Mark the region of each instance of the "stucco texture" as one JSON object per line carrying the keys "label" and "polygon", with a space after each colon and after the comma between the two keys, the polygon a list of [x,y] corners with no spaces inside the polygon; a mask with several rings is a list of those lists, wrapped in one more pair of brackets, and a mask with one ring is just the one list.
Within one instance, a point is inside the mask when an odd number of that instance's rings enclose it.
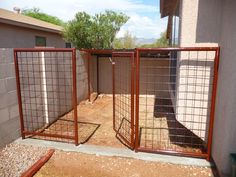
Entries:
{"label": "stucco texture", "polygon": [[0,29],[0,37],[1,41],[0,44],[0,48],[31,48],[35,47],[35,37],[37,36],[46,37],[46,45],[47,47],[51,47],[60,48],[65,47],[65,42],[60,34],[53,33],[37,30],[21,27],[19,27],[2,23],[0,23],[1,28]]}
{"label": "stucco texture", "polygon": [[180,46],[215,46],[219,45],[221,47],[219,71],[218,76],[218,84],[216,100],[215,115],[213,138],[212,156],[222,176],[230,175],[231,170],[230,153],[236,152],[236,111],[235,107],[236,103],[236,69],[236,54],[235,50],[236,42],[236,23],[235,19],[236,15],[235,6],[236,8],[236,2],[232,0],[227,0],[223,1],[219,0],[194,0],[190,1],[186,0],[181,0],[180,11]]}

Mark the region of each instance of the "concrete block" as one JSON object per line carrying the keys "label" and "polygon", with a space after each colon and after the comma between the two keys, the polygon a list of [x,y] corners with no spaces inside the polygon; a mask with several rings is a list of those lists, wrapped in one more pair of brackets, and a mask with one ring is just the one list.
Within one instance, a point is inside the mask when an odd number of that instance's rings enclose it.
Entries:
{"label": "concrete block", "polygon": [[8,103],[7,105],[8,99],[8,98],[7,94],[0,94],[0,109],[7,107]]}
{"label": "concrete block", "polygon": [[14,58],[13,49],[11,48],[7,48],[9,49],[5,49],[5,59],[6,63],[14,63]]}
{"label": "concrete block", "polygon": [[17,104],[18,103],[17,92],[16,91],[12,91],[8,93],[7,96],[7,105],[9,106],[10,105]]}
{"label": "concrete block", "polygon": [[0,79],[0,94],[6,93],[7,91],[5,83],[5,80],[4,79]]}
{"label": "concrete block", "polygon": [[0,79],[4,79],[6,77],[7,67],[6,69],[6,64],[0,64]]}
{"label": "concrete block", "polygon": [[8,92],[10,92],[16,90],[16,78],[12,77],[8,78],[6,80],[6,87]]}
{"label": "concrete block", "polygon": [[[3,63],[5,64],[6,63],[10,60],[8,58],[11,56],[13,56],[13,50],[11,49],[1,48],[0,51],[0,63],[4,64]],[[13,61],[11,58],[12,62],[13,62]],[[9,54],[12,53],[11,55]]]}
{"label": "concrete block", "polygon": [[13,119],[19,117],[19,113],[18,104],[14,105],[9,107],[9,111],[10,117],[9,115],[10,119]]}
{"label": "concrete block", "polygon": [[12,119],[0,124],[0,148],[5,146],[5,145],[10,143],[20,137],[20,123],[18,118],[14,118],[16,119]]}
{"label": "concrete block", "polygon": [[6,108],[0,109],[0,124],[9,120],[10,116],[9,118],[9,112],[7,106]]}
{"label": "concrete block", "polygon": [[10,63],[6,65],[7,70],[6,71],[6,77],[15,77],[15,67],[14,63]]}
{"label": "concrete block", "polygon": [[5,63],[4,49],[0,49],[0,63]]}

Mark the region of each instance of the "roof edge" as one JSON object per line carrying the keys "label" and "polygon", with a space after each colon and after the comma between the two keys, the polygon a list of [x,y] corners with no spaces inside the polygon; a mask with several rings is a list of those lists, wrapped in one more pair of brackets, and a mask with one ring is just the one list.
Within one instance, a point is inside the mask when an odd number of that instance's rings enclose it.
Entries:
{"label": "roof edge", "polygon": [[29,24],[22,22],[18,22],[13,20],[5,19],[0,17],[0,22],[3,23],[10,25],[21,27],[27,28],[31,29],[44,31],[53,33],[62,34],[62,31],[64,30],[59,30],[48,28],[43,27],[41,26],[30,24]]}

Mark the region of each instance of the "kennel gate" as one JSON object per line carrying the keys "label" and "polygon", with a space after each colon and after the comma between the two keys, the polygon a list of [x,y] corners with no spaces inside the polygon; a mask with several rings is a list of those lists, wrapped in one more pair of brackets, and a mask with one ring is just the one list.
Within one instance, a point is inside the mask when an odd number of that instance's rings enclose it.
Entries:
{"label": "kennel gate", "polygon": [[21,131],[22,138],[29,137],[39,137],[47,140],[51,140],[73,142],[78,145],[77,101],[76,84],[76,49],[35,48],[33,49],[15,49],[14,54],[15,70],[16,76],[19,111],[20,115]]}
{"label": "kennel gate", "polygon": [[[217,80],[217,76],[219,61],[219,48],[215,47],[197,47],[193,48],[169,48],[147,49],[136,49],[135,52],[112,52],[113,66],[113,128],[117,133],[117,137],[121,139],[131,148],[137,151],[171,153],[199,157],[210,159],[212,138]],[[23,138],[26,136],[42,137],[46,139],[60,141],[64,140],[78,144],[78,138],[76,82],[76,53],[75,49],[61,49],[40,48],[36,49],[14,49],[14,57],[21,125],[21,133]]]}
{"label": "kennel gate", "polygon": [[119,138],[127,145],[137,151],[165,153],[206,158],[210,160],[213,129],[215,102],[219,59],[219,47],[187,47],[185,48],[168,48],[146,49],[136,49],[135,52],[113,52],[112,56],[113,64],[113,118],[114,128]]}
{"label": "kennel gate", "polygon": [[113,83],[113,128],[116,133],[116,137],[124,141],[126,145],[133,149],[134,147],[134,110],[134,77],[135,71],[134,56],[134,52],[112,52],[112,61]]}

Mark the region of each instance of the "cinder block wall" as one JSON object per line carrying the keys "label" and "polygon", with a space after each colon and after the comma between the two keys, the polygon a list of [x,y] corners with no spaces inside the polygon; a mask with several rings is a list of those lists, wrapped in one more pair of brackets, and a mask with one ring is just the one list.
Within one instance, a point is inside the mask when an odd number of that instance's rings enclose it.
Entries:
{"label": "cinder block wall", "polygon": [[[20,137],[20,120],[19,115],[17,95],[16,86],[15,69],[14,62],[13,49],[7,48],[0,48],[0,148]],[[63,88],[59,83],[65,84],[63,83],[67,81],[67,85],[72,86],[71,79],[72,72],[69,72],[72,70],[67,55],[67,61],[65,61],[69,64],[62,68],[63,63],[61,64],[57,57],[50,62],[47,58],[48,53],[45,53],[46,65],[45,69],[48,87],[47,88],[48,104],[50,101],[54,101],[53,106],[56,106],[58,110],[57,112],[53,112],[53,115],[49,115],[50,118],[49,123],[56,119],[62,114],[66,113],[72,109],[71,98],[66,99],[62,97],[59,93],[65,93],[65,85]],[[87,98],[88,93],[87,82],[88,78],[87,69],[87,61],[84,55],[77,51],[76,65],[77,71],[77,98],[78,104],[83,100]],[[57,80],[58,84],[50,86],[50,82],[52,82],[52,76],[46,71],[51,71],[52,69],[58,71],[53,73],[53,78]],[[34,73],[32,77],[37,77],[36,82],[31,83],[30,87],[34,87],[38,86],[41,77]],[[37,98],[33,97],[29,97],[25,96],[25,100],[33,103],[32,99],[42,98],[42,94],[38,94]],[[62,105],[65,105],[65,100],[68,107],[60,107],[59,101],[64,101]],[[44,111],[43,109],[37,107],[42,104],[32,104],[36,109]],[[72,93],[72,89],[67,87],[67,91],[70,96]],[[43,124],[37,124],[39,125],[32,128],[37,129],[43,126]],[[36,115],[32,115],[31,119],[37,119]],[[39,65],[40,63],[36,60],[33,64]],[[48,106],[48,110],[53,110],[52,106]],[[29,87],[29,86],[27,81],[25,87]],[[42,111],[41,116],[45,115]],[[33,69],[28,68],[30,72]],[[63,77],[59,77],[59,75],[63,75]],[[68,72],[64,72],[65,69]],[[53,100],[49,99],[53,97]]]}
{"label": "cinder block wall", "polygon": [[13,49],[0,49],[0,148],[14,140],[20,136],[19,112],[18,109],[17,93],[16,88],[15,74],[13,56]]}

